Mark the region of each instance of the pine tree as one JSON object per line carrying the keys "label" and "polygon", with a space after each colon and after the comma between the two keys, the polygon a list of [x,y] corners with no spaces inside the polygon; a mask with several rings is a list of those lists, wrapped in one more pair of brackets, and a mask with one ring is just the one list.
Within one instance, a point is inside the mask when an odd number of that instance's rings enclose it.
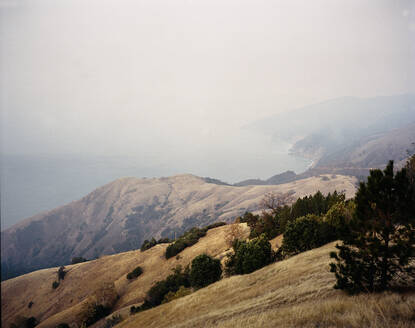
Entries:
{"label": "pine tree", "polygon": [[385,170],[372,170],[366,183],[361,181],[356,197],[356,210],[355,215],[349,227],[349,231],[343,236],[343,245],[335,245],[339,252],[332,252],[331,257],[335,259],[337,263],[331,263],[331,271],[335,273],[337,282],[334,288],[345,290],[352,294],[364,291],[370,292],[384,290],[390,287],[392,281],[411,284],[415,276],[415,267],[411,261],[415,260],[415,186],[410,180],[406,167],[394,174],[393,161],[390,161]]}

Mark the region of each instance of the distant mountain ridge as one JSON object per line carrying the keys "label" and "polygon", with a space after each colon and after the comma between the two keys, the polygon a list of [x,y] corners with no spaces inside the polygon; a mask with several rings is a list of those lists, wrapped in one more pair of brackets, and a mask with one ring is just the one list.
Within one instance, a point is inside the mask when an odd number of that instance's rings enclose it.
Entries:
{"label": "distant mountain ridge", "polygon": [[260,202],[267,192],[290,193],[293,199],[319,191],[326,193],[336,191],[345,191],[348,197],[353,197],[355,190],[356,179],[342,176],[315,177],[276,186],[248,186],[240,187],[209,183],[205,179],[187,174],[164,178],[143,179],[135,178],[122,178],[97,189],[81,199],[47,212],[39,214],[11,227],[1,233],[1,257],[2,279],[11,277],[37,269],[68,264],[73,256],[81,256],[90,259],[106,254],[111,254],[139,248],[144,240],[153,237],[173,237],[194,226],[204,226],[217,221],[229,222],[245,212],[258,210]]}

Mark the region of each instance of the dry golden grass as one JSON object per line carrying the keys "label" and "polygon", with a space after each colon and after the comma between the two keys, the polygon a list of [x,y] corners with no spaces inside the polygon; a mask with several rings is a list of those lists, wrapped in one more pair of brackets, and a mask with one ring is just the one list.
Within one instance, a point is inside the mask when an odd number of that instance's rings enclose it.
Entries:
{"label": "dry golden grass", "polygon": [[[102,282],[113,282],[120,297],[116,304],[114,313],[120,313],[125,319],[117,328],[150,327],[204,327],[208,328],[243,327],[400,327],[415,327],[415,292],[405,294],[389,293],[370,295],[349,296],[332,288],[335,281],[333,274],[329,272],[329,252],[334,249],[334,243],[298,255],[284,261],[272,264],[251,274],[227,278],[182,298],[170,302],[150,310],[130,316],[129,311],[130,306],[142,302],[146,292],[154,282],[165,278],[177,264],[186,265],[197,255],[205,252],[221,259],[228,250],[225,238],[232,228],[230,225],[208,230],[207,236],[200,239],[198,243],[180,253],[180,258],[164,259],[164,251],[167,245],[158,245],[145,252],[133,251],[102,258],[98,260],[66,267],[68,272],[62,285],[56,290],[52,289],[51,284],[56,278],[57,268],[38,271],[27,275],[6,281],[2,283],[2,327],[8,327],[15,315],[34,316],[41,321],[39,327],[55,327],[62,322],[80,324],[79,317],[87,301],[98,291]],[[145,272],[138,278],[131,282],[126,279],[126,274],[138,265],[142,266]],[[278,236],[271,241],[274,249],[281,244],[282,236]],[[246,224],[242,224],[246,236],[250,233]],[[27,303],[32,300],[35,304],[28,310]],[[100,327],[101,321],[94,328]]]}
{"label": "dry golden grass", "polygon": [[120,324],[120,328],[146,327],[277,327],[415,327],[415,294],[400,295],[391,293],[375,295],[363,295],[351,297],[333,289],[334,277],[329,271],[329,252],[333,250],[334,243],[322,247],[296,256],[282,262],[273,264],[249,275],[232,277],[225,279],[185,297],[144,312],[132,316]]}
{"label": "dry golden grass", "polygon": [[[113,282],[117,293],[120,297],[115,306],[115,310],[127,308],[133,304],[141,303],[144,299],[146,291],[151,287],[154,282],[164,279],[176,265],[186,266],[196,256],[202,253],[206,253],[212,256],[221,257],[228,247],[225,241],[225,236],[232,227],[228,225],[209,230],[206,236],[200,239],[198,243],[180,253],[180,259],[172,258],[166,261],[164,254],[167,244],[160,244],[144,252],[137,250],[100,258],[98,260],[66,266],[67,273],[64,280],[56,290],[52,289],[52,284],[57,278],[57,268],[41,270],[2,282],[1,287],[2,327],[8,327],[15,317],[19,315],[27,317],[34,316],[41,322],[39,327],[53,327],[62,322],[76,322],[87,299],[99,292],[103,283]],[[144,272],[140,277],[132,281],[126,280],[126,274],[138,266],[142,266]],[[249,229],[246,224],[241,224],[245,239],[249,234]],[[34,304],[29,310],[28,305],[31,300]]]}

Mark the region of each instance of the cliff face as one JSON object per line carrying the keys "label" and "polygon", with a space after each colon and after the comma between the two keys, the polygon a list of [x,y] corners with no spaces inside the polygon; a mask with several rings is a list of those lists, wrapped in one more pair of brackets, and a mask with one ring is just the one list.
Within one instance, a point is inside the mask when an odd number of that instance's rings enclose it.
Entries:
{"label": "cliff face", "polygon": [[354,196],[356,182],[354,178],[342,176],[329,176],[325,179],[314,177],[275,186],[250,186],[238,187],[209,183],[204,179],[191,175],[179,175],[167,178],[142,179],[134,178],[122,178],[95,190],[83,198],[48,212],[36,215],[2,232],[1,237],[1,252],[2,280],[38,269],[70,263],[71,257],[80,256],[90,259],[106,254],[112,254],[139,248],[144,240],[153,237],[173,237],[194,226],[203,226],[218,221],[229,222],[246,211],[255,211],[266,192],[285,193],[289,192],[294,199],[320,190],[324,193],[335,191],[345,191],[348,197]]}

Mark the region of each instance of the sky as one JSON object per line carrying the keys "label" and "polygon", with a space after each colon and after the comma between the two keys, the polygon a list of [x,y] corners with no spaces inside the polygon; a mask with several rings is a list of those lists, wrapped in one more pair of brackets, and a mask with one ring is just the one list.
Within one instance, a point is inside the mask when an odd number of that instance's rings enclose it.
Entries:
{"label": "sky", "polygon": [[[75,156],[116,157],[120,163],[131,157],[149,175],[189,173],[219,178],[229,182],[255,177],[266,178],[283,170],[295,167],[293,161],[283,157],[290,145],[274,145],[262,136],[253,135],[243,128],[255,121],[278,113],[343,96],[372,97],[415,92],[415,1],[407,0],[267,0],[0,0],[0,154],[26,159],[31,156],[68,157]],[[10,167],[9,183],[22,172],[12,170],[21,166],[33,176],[37,171],[27,167],[30,163]],[[303,168],[308,164],[303,161],[296,168]],[[57,170],[56,177],[64,171]]]}
{"label": "sky", "polygon": [[177,153],[185,149],[208,151],[235,139],[241,126],[275,113],[341,96],[361,96],[365,97],[413,92],[415,88],[415,6],[413,1],[378,0],[254,1],[86,0],[0,0],[1,22],[0,40],[1,52],[1,119],[3,153],[71,153],[122,154],[158,150],[169,149]]}

